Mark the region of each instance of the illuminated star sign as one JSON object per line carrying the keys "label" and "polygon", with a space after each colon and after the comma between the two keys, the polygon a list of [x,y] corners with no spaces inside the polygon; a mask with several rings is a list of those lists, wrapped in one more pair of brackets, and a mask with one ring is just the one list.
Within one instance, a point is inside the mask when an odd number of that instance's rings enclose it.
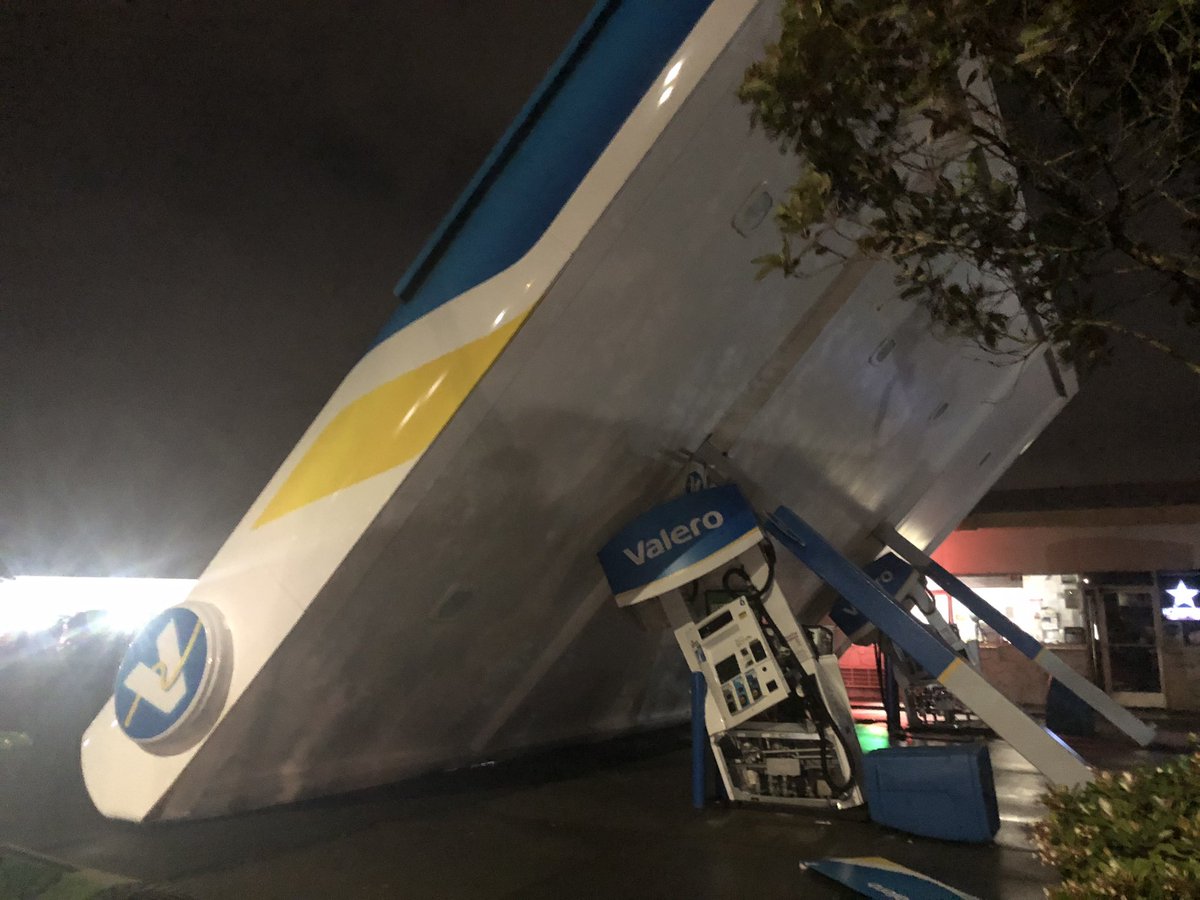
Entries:
{"label": "illuminated star sign", "polygon": [[1181,579],[1175,588],[1165,591],[1173,597],[1173,606],[1162,610],[1163,616],[1171,620],[1189,620],[1200,621],[1200,610],[1196,606],[1194,600],[1200,590],[1192,589],[1186,586]]}

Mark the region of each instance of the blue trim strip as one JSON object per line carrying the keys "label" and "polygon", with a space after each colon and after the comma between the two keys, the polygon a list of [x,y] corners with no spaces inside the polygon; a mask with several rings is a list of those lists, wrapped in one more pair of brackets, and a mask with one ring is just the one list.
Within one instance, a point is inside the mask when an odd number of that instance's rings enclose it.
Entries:
{"label": "blue trim strip", "polygon": [[957,659],[956,655],[926,631],[860,568],[848,560],[794,512],[785,506],[779,506],[768,519],[765,527],[781,544],[872,622],[933,676],[937,677]]}
{"label": "blue trim strip", "polygon": [[620,0],[600,0],[589,13],[564,50],[499,140],[407,270],[394,288],[394,294],[402,299],[409,293],[422,270],[447,238],[485,186],[485,182],[496,172],[522,132],[534,118],[537,108],[545,102],[600,20]]}
{"label": "blue trim strip", "polygon": [[591,12],[567,48],[395,288],[404,303],[379,334],[377,344],[434,309],[517,262],[542,235],[713,0],[602,0]]}

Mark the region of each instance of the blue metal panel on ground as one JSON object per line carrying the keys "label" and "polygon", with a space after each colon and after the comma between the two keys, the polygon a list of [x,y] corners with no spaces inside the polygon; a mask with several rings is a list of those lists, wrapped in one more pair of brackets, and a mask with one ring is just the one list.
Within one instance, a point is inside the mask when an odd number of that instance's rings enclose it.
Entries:
{"label": "blue metal panel on ground", "polygon": [[863,896],[875,898],[905,898],[909,900],[978,900],[973,897],[921,873],[908,869],[882,857],[857,857],[859,858],[825,859],[801,863],[801,868],[814,872],[845,885]]}
{"label": "blue metal panel on ground", "polygon": [[987,842],[992,840],[999,828],[998,808],[989,753],[985,744],[977,743],[964,745],[886,748],[869,753],[864,758],[864,784],[872,820],[880,824],[917,835],[964,842]]}

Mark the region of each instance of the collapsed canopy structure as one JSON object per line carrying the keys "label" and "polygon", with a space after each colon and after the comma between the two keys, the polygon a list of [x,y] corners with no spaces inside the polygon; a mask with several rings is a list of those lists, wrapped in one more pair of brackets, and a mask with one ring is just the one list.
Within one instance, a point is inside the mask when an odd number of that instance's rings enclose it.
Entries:
{"label": "collapsed canopy structure", "polygon": [[[687,715],[686,672],[671,634],[645,630],[614,603],[594,554],[631,515],[679,489],[683,451],[715,446],[758,489],[799,512],[848,557],[865,563],[879,550],[871,531],[888,522],[924,551],[936,546],[1066,401],[1071,386],[1048,356],[997,367],[959,342],[933,334],[921,309],[898,302],[890,268],[861,258],[831,266],[815,258],[800,278],[754,281],[752,260],[777,245],[769,213],[793,177],[795,162],[750,129],[734,89],[775,28],[776,3],[751,0],[606,0],[600,3],[397,289],[402,305],[377,342],[347,376],[203,574],[188,601],[132,645],[109,701],[83,736],[81,765],[94,803],[107,816],[136,821],[208,816],[357,788],[544,745],[648,727]],[[795,561],[780,560],[778,576],[802,619],[821,615],[818,581]]]}

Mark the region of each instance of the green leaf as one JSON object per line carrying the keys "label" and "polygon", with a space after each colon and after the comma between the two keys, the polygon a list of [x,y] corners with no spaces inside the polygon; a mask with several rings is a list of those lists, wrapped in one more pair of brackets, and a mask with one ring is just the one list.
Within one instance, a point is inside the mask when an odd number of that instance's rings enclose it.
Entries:
{"label": "green leaf", "polygon": [[755,281],[761,281],[769,275],[778,270],[782,270],[786,269],[786,262],[784,258],[780,253],[759,256],[750,261],[759,267],[756,272],[754,277]]}
{"label": "green leaf", "polygon": [[[1200,80],[1200,28],[1195,27],[1197,0],[1131,0],[1125,4],[1056,0],[1035,4],[930,0],[918,4],[881,0],[831,4],[806,0],[784,0],[777,38],[747,70],[738,92],[753,125],[797,161],[796,176],[773,220],[781,236],[799,242],[836,217],[863,220],[858,249],[898,266],[896,297],[923,305],[932,320],[1002,354],[1013,350],[1007,335],[1028,333],[1005,284],[1037,307],[1049,342],[1063,359],[1100,360],[1110,351],[1104,328],[1081,325],[1112,304],[1105,273],[1117,242],[1133,223],[1111,204],[1117,189],[1136,197],[1147,185],[1183,183],[1177,172],[1192,170],[1200,137],[1200,112],[1194,100]],[[1200,215],[1163,238],[1171,246],[1129,244],[1133,269],[1160,279],[1163,259],[1200,272]],[[989,76],[1007,84],[1009,118],[996,122],[974,103],[974,89]],[[824,254],[815,246],[795,255],[786,245],[782,253],[756,260],[759,279],[778,269],[786,276],[800,273],[802,256]],[[1186,291],[1167,273],[1192,335],[1180,343],[1200,347],[1200,294]],[[947,259],[961,261],[987,277],[966,291],[949,289]],[[1171,201],[1195,203],[1186,184]],[[1020,191],[1037,194],[1028,211]],[[1139,820],[1142,836],[1157,828]],[[1080,829],[1100,828],[1084,817]],[[1103,818],[1094,799],[1092,817]],[[1119,141],[1111,131],[1122,122]]]}

